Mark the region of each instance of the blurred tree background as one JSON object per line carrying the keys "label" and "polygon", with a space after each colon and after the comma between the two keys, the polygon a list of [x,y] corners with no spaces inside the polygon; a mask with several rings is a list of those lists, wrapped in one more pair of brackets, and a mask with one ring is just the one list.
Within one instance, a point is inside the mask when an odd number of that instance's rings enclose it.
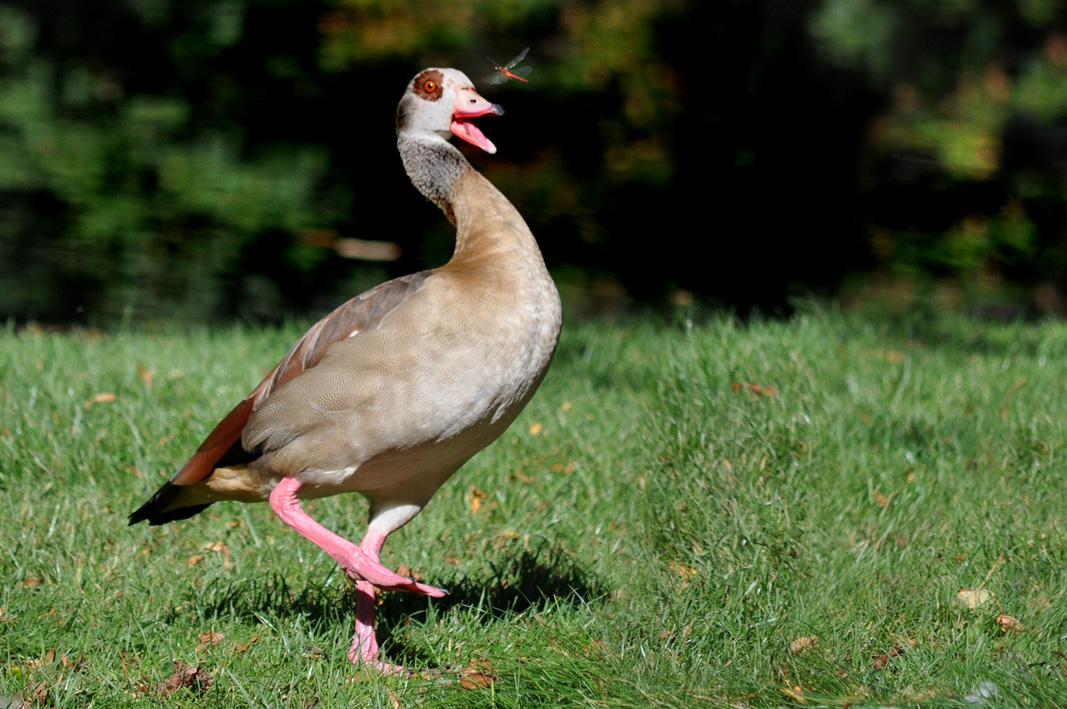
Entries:
{"label": "blurred tree background", "polygon": [[492,69],[486,55],[505,61],[530,45],[531,83],[480,88],[508,113],[481,123],[500,153],[468,156],[520,208],[540,242],[574,312],[591,313],[635,303],[660,306],[697,301],[739,309],[787,313],[791,299],[811,296],[907,308],[923,301],[1006,313],[1067,313],[1067,8],[1055,0],[996,3],[978,0],[458,0],[7,0],[0,3],[0,317],[76,324],[273,319],[290,314],[317,315],[383,278],[444,262],[452,250],[449,225],[408,183],[395,152],[394,109],[409,78],[426,65],[456,66],[478,81]]}

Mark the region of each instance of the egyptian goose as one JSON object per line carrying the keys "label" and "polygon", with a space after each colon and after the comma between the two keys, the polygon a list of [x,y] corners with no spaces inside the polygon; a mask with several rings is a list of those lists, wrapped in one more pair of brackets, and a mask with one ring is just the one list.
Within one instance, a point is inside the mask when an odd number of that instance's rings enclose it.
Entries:
{"label": "egyptian goose", "polygon": [[[515,207],[447,141],[451,133],[491,154],[497,149],[469,119],[504,111],[479,95],[463,72],[434,67],[420,72],[408,86],[397,109],[397,144],[406,172],[417,189],[440,208],[456,228],[456,250],[447,265],[389,281],[352,299],[310,327],[270,374],[215,427],[189,461],[129,518],[129,523],[161,524],[190,517],[218,500],[267,501],[280,520],[325,550],[357,585],[356,631],[349,658],[393,673],[404,669],[379,660],[374,628],[374,587],[442,597],[447,592],[393,572],[380,563],[379,554],[388,535],[411,520],[454,472],[505,431],[530,399],[544,377],[557,344],[561,321],[560,301],[534,237]],[[369,526],[359,546],[322,527],[301,508],[301,500],[357,491],[369,500]]]}

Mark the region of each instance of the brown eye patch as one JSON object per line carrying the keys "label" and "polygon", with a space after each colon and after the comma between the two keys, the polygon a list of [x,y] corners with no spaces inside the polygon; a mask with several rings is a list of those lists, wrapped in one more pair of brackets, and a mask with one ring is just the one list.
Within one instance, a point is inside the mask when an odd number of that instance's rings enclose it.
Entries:
{"label": "brown eye patch", "polygon": [[434,101],[438,100],[441,96],[443,92],[442,86],[443,76],[441,72],[436,70],[431,69],[422,72],[416,78],[413,83],[413,91],[416,95],[425,100]]}

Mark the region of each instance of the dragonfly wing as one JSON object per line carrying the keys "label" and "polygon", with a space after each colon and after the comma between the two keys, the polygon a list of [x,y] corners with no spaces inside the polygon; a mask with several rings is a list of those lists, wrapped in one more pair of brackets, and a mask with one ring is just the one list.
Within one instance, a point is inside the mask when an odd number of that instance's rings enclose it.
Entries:
{"label": "dragonfly wing", "polygon": [[509,62],[506,68],[510,69],[522,61],[526,56],[529,51],[530,47],[527,47],[520,52],[511,62]]}

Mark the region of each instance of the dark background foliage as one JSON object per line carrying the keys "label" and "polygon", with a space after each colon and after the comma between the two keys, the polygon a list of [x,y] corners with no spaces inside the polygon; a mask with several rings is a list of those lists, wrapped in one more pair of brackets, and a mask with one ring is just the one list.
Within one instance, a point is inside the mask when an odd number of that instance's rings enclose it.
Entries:
{"label": "dark background foliage", "polygon": [[[123,321],[270,320],[290,314],[317,315],[378,280],[446,260],[452,247],[449,225],[408,184],[395,153],[394,109],[406,81],[425,65],[456,66],[478,81],[491,67],[486,55],[505,60],[530,45],[531,83],[482,88],[508,115],[482,121],[499,154],[467,154],[517,205],[532,227],[573,311],[590,314],[641,303],[663,308],[697,301],[744,311],[787,312],[793,299],[812,296],[903,308],[926,302],[1014,313],[1066,311],[1067,38],[1063,6],[1051,0],[1012,3],[863,0],[699,0],[391,2],[387,0],[26,0],[0,3],[0,315],[18,320],[107,325]],[[387,260],[367,260],[367,241],[395,244]]]}

